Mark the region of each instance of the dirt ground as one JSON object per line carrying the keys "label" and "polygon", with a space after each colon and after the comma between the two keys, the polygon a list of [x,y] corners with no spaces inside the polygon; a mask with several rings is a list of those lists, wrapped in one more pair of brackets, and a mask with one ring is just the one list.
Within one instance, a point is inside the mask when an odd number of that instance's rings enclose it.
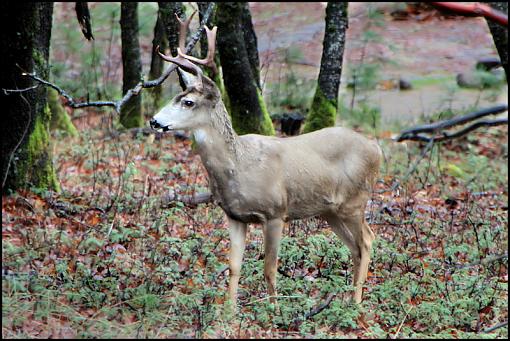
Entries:
{"label": "dirt ground", "polygon": [[[351,101],[352,92],[345,86],[353,70],[362,62],[363,49],[365,49],[363,62],[378,64],[380,79],[387,80],[403,78],[410,81],[424,80],[423,84],[405,92],[392,88],[372,91],[359,99],[369,101],[372,105],[380,107],[383,122],[402,121],[412,122],[422,115],[426,116],[448,108],[460,110],[474,106],[508,103],[507,86],[498,93],[486,91],[460,89],[455,86],[456,74],[472,71],[479,58],[498,56],[485,19],[442,15],[434,10],[427,10],[397,20],[391,15],[402,3],[351,3],[349,5],[349,27],[347,32],[340,95],[346,105]],[[324,30],[325,3],[262,3],[250,3],[261,56],[262,75],[267,74],[267,82],[277,81],[281,67],[285,70],[286,66],[282,63],[284,51],[292,47],[301,49],[303,57],[299,64],[292,67],[299,75],[308,79],[316,79],[319,70]],[[380,26],[372,24],[367,28],[369,5],[381,13],[379,20]],[[368,28],[381,37],[374,42],[365,43],[362,38]]]}

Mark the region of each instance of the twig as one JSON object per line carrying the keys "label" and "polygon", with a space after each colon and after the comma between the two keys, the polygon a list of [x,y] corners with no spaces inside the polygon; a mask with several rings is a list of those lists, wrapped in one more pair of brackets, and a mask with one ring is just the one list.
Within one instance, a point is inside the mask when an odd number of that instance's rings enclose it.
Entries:
{"label": "twig", "polygon": [[396,331],[394,337],[393,335],[393,339],[396,339],[401,329],[401,327],[402,327],[410,312],[414,307],[415,306],[411,306],[411,307],[408,312],[407,310],[406,313],[404,317]]}
{"label": "twig", "polygon": [[37,84],[35,85],[27,88],[21,89],[6,89],[2,88],[3,91],[5,95],[9,95],[11,93],[26,92],[35,89],[39,87],[39,84]]}
{"label": "twig", "polygon": [[484,330],[483,333],[488,333],[500,328],[508,325],[508,320],[504,322],[502,322],[494,326]]}
{"label": "twig", "polygon": [[[429,140],[427,145],[426,146],[422,151],[420,155],[413,165],[411,165],[403,178],[401,182],[397,181],[392,185],[391,190],[392,191],[396,190],[400,183],[406,182],[410,176],[416,169],[418,165],[428,152],[433,146],[434,144],[434,140]],[[385,192],[386,190],[382,191],[380,192]]]}
{"label": "twig", "polygon": [[328,307],[337,294],[335,293],[330,293],[327,298],[325,302],[317,307],[313,309],[309,312],[305,314],[304,319],[308,319],[318,314]]}
{"label": "twig", "polygon": [[[30,78],[42,84],[53,88],[61,95],[66,98],[67,102],[64,104],[73,108],[80,108],[93,106],[98,107],[106,106],[113,107],[119,114],[125,103],[126,103],[134,96],[138,95],[143,88],[151,88],[162,84],[177,67],[175,64],[172,64],[160,77],[154,80],[145,81],[141,81],[133,88],[128,90],[124,96],[120,100],[114,101],[94,101],[78,102],[60,87],[48,81],[42,79],[34,73],[23,72],[22,75]],[[211,2],[204,16],[200,27],[190,40],[186,47],[185,53],[189,54],[200,38],[204,30],[204,27],[212,14],[214,9],[215,3]],[[4,91],[15,91],[8,89],[3,89]]]}
{"label": "twig", "polygon": [[273,298],[277,298],[275,299],[282,298],[300,298],[303,296],[269,296],[259,299],[255,300],[248,303],[244,304],[244,306],[249,306],[259,302],[267,300]]}

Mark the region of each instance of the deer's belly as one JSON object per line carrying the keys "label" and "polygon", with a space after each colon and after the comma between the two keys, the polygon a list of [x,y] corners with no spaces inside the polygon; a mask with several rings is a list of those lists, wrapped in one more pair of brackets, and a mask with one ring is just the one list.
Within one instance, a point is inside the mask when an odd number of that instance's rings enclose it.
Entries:
{"label": "deer's belly", "polygon": [[272,196],[268,193],[252,195],[247,195],[237,191],[224,191],[224,193],[217,193],[219,194],[216,198],[220,206],[230,218],[246,223],[264,223],[269,220],[285,216],[284,201],[280,194],[276,196]]}

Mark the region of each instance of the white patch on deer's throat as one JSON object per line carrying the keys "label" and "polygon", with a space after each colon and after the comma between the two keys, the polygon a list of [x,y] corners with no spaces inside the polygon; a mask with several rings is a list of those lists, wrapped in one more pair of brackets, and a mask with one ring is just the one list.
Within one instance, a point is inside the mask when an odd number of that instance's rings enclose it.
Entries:
{"label": "white patch on deer's throat", "polygon": [[198,129],[193,132],[195,140],[198,144],[205,143],[207,138],[207,135],[205,131],[201,129]]}

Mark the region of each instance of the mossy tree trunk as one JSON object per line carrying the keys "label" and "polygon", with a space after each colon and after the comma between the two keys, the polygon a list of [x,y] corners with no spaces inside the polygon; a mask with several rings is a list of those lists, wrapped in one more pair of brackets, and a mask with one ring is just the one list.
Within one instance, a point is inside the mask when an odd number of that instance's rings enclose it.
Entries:
{"label": "mossy tree trunk", "polygon": [[[142,71],[138,33],[138,15],[137,10],[138,6],[138,2],[121,2],[121,16],[120,20],[122,48],[123,80],[123,95],[130,89],[134,88],[141,79],[141,71]],[[123,126],[127,128],[140,127],[143,125],[143,121],[141,101],[141,95],[131,97],[131,99],[123,106],[120,116],[120,121]]]}
{"label": "mossy tree trunk", "polygon": [[[2,125],[2,191],[33,187],[55,190],[59,191],[59,185],[52,162],[49,128],[50,120],[50,113],[47,103],[47,87],[39,86],[23,92],[11,93],[3,98],[5,115]],[[4,17],[9,19],[9,23],[4,30],[4,36],[1,43],[6,63],[3,67],[2,76],[2,87],[9,89],[27,89],[37,84],[29,78],[22,76],[20,68],[29,72],[34,72],[42,78],[48,79],[48,63],[53,7],[53,2],[41,2],[29,3],[8,1],[0,4],[0,11]]]}
{"label": "mossy tree trunk", "polygon": [[[154,29],[154,35],[152,43],[152,47],[151,64],[149,74],[149,79],[154,79],[159,78],[162,74],[164,67],[164,60],[158,55],[156,51],[156,47],[159,46],[161,51],[165,51],[168,46],[168,40],[166,36],[165,27],[162,20],[161,15],[161,10],[158,10],[158,17]],[[162,89],[161,85],[148,89],[152,97],[153,101],[152,105],[154,109],[158,108],[160,104]]]}
{"label": "mossy tree trunk", "polygon": [[313,131],[330,126],[334,126],[337,112],[338,96],[342,67],[342,63],[345,41],[345,33],[348,25],[347,8],[347,2],[328,2],[326,9],[326,22],[322,56],[320,69],[316,91],[313,99],[311,109],[308,114],[304,129],[304,133]]}
{"label": "mossy tree trunk", "polygon": [[53,130],[57,129],[65,132],[74,137],[78,136],[78,132],[76,128],[72,122],[68,114],[59,100],[59,95],[57,91],[52,88],[48,88],[48,104],[51,114],[50,129]]}
{"label": "mossy tree trunk", "polygon": [[230,112],[234,129],[240,134],[254,133],[268,135],[274,135],[274,129],[260,90],[257,85],[256,75],[252,71],[244,36],[242,23],[243,3],[223,2],[218,4],[216,16],[218,28],[217,39],[217,47],[219,51],[225,86],[230,102]]}
{"label": "mossy tree trunk", "polygon": [[[503,67],[505,71],[506,77],[508,83],[508,28],[500,25],[489,20],[487,20],[488,25],[492,35]],[[503,12],[508,15],[508,2],[487,2],[491,7]]]}

